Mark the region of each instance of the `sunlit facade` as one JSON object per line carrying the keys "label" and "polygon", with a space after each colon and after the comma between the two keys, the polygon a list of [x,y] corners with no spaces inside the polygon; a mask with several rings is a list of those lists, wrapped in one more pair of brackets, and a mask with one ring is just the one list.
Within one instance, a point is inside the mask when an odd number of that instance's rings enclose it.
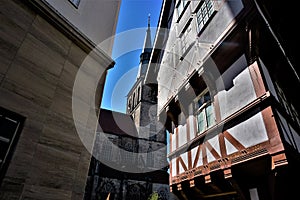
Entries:
{"label": "sunlit facade", "polygon": [[[170,147],[168,157],[170,161],[170,190],[181,199],[286,199],[297,195],[297,188],[290,180],[298,181],[299,176],[299,155],[300,151],[299,122],[299,97],[295,96],[295,91],[299,91],[299,78],[295,69],[297,59],[292,52],[296,49],[289,35],[294,36],[292,27],[287,27],[281,22],[287,20],[285,13],[291,13],[287,7],[281,8],[279,1],[274,2],[264,1],[214,1],[210,0],[200,1],[163,1],[172,14],[172,21],[168,29],[168,38],[159,68],[155,72],[157,77],[158,91],[158,116],[170,134]],[[171,16],[162,14],[161,21],[167,21]]]}

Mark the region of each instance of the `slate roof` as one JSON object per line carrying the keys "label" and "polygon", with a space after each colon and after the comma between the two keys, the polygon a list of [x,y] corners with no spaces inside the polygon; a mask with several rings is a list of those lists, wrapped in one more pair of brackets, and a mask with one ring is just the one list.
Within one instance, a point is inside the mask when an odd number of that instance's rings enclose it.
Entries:
{"label": "slate roof", "polygon": [[138,137],[138,135],[136,127],[133,120],[130,115],[105,109],[100,109],[99,120],[98,132],[110,133],[112,134],[125,136],[130,137]]}

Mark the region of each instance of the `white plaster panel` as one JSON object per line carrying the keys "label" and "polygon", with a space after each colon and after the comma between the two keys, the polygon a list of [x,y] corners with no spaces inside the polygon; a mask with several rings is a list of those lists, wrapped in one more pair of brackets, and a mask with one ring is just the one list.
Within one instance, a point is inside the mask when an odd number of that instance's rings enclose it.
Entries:
{"label": "white plaster panel", "polygon": [[[182,158],[182,159],[186,166],[187,168],[188,166],[188,156],[187,152],[184,153],[179,156]],[[184,173],[182,172],[186,172],[185,171],[181,164],[179,164],[179,174]]]}
{"label": "white plaster panel", "polygon": [[172,171],[171,172],[173,177],[177,175],[176,172],[176,158],[175,158],[173,159],[172,159],[170,163],[171,163],[172,167]]}
{"label": "white plaster panel", "polygon": [[194,139],[196,136],[196,130],[194,129],[195,125],[195,123],[194,116],[189,116],[188,118],[190,126],[189,125],[190,136],[190,140]]}
{"label": "white plaster panel", "polygon": [[187,136],[186,129],[186,125],[182,126],[183,125],[179,125],[178,128],[178,141],[179,147],[187,143]]}
{"label": "white plaster panel", "polygon": [[216,159],[209,150],[210,149],[206,148],[207,157],[208,163],[209,163],[216,160]]}
{"label": "white plaster panel", "polygon": [[192,149],[191,150],[191,155],[192,163],[194,163],[196,156],[198,148],[198,146]]}
{"label": "white plaster panel", "polygon": [[179,161],[179,174],[180,174],[185,172],[184,168],[183,168],[181,163]]}
{"label": "white plaster panel", "polygon": [[215,136],[207,141],[210,143],[210,144],[219,155],[221,155],[220,145],[219,142],[218,135]]}
{"label": "white plaster panel", "polygon": [[188,167],[188,153],[186,152],[182,154],[181,153],[181,157],[186,166]]}
{"label": "white plaster panel", "polygon": [[261,113],[257,113],[257,114],[237,125],[229,129],[228,128],[228,132],[244,146],[247,148],[263,142],[268,140],[268,138],[267,134]]}
{"label": "white plaster panel", "polygon": [[176,144],[176,140],[177,134],[176,133],[176,129],[174,129],[174,133],[172,135],[172,139],[171,148],[173,152],[177,147]]}
{"label": "white plaster panel", "polygon": [[238,149],[237,149],[225,138],[224,137],[225,141],[226,151],[227,155],[229,155],[238,151]]}
{"label": "white plaster panel", "polygon": [[[239,74],[233,79],[233,86],[228,89],[227,91],[223,90],[218,93],[220,110],[221,119],[224,119],[252,101],[256,99],[256,94],[254,88],[250,75],[248,67]],[[228,71],[229,74],[232,71]],[[222,79],[226,80],[226,77]],[[223,75],[221,76],[225,76],[227,75]]]}
{"label": "white plaster panel", "polygon": [[196,167],[204,165],[203,164],[203,154],[201,149],[199,153],[199,158],[197,162]]}

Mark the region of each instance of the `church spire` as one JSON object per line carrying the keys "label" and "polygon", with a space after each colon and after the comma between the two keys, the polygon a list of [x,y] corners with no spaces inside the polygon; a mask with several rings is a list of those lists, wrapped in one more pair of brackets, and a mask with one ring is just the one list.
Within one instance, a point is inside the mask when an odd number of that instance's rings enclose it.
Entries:
{"label": "church spire", "polygon": [[144,44],[142,52],[140,56],[140,61],[139,70],[137,78],[138,78],[145,75],[147,70],[147,68],[150,58],[150,56],[152,49],[151,31],[150,26],[150,13],[148,16],[148,25],[145,37]]}
{"label": "church spire", "polygon": [[148,27],[147,29],[144,43],[143,52],[151,52],[152,48],[151,36],[150,21],[150,14],[148,14]]}

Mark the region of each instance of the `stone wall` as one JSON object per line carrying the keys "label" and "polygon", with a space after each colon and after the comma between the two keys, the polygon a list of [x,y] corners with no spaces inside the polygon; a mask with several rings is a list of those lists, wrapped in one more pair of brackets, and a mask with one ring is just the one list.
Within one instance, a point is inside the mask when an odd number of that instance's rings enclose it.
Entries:
{"label": "stone wall", "polygon": [[[26,118],[24,126],[0,188],[0,199],[6,200],[23,199],[63,200],[68,199],[82,199],[91,156],[88,150],[82,142],[73,119],[72,104],[73,85],[78,71],[90,50],[90,46],[86,45],[83,39],[71,37],[74,30],[61,22],[56,24],[53,17],[50,23],[47,14],[39,11],[26,1],[16,0],[1,0],[0,9],[0,106],[11,111],[18,113]],[[83,73],[85,78],[81,83],[82,91],[76,98],[82,102],[82,109],[88,110],[83,118],[77,121],[81,128],[82,135],[89,134],[84,140],[85,144],[92,144],[94,131],[96,126],[96,117],[102,96],[102,92],[105,76],[100,76],[112,62],[105,54],[93,59],[93,67]]]}

